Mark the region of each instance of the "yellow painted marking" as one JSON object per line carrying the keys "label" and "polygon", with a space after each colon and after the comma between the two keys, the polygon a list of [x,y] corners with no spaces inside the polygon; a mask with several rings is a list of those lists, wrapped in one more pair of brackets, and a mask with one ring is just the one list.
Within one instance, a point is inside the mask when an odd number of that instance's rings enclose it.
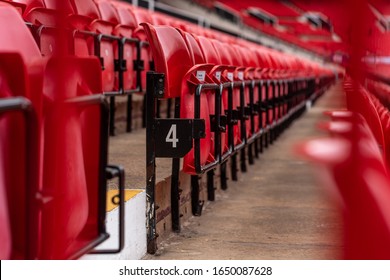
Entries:
{"label": "yellow painted marking", "polygon": [[[117,205],[115,205],[112,201],[112,197],[116,196],[119,192],[116,190],[109,190],[107,193],[107,212],[111,211],[117,207],[119,206]],[[126,189],[125,192],[125,202],[136,196],[138,194],[144,190],[132,190]]]}

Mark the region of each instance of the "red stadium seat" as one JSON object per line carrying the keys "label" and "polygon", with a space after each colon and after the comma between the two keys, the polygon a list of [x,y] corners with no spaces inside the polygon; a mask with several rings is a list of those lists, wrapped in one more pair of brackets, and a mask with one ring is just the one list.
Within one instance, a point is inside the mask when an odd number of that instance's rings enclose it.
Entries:
{"label": "red stadium seat", "polygon": [[[193,65],[205,64],[206,62],[201,49],[194,36],[185,31],[181,31],[183,37],[189,50],[191,57],[192,57]],[[208,66],[206,73],[209,83],[214,82],[218,84],[221,83],[221,73],[222,71],[221,66],[215,66],[211,68]],[[215,115],[215,98],[213,94],[209,94],[208,103],[209,111],[210,115]],[[220,146],[221,144],[221,153],[224,154],[229,151],[227,133],[226,137],[222,135],[220,139],[221,141]],[[215,134],[213,131],[211,134],[211,154],[215,156],[216,151],[215,148]],[[225,110],[225,106],[223,100],[220,105],[220,112],[224,115]],[[216,77],[216,72],[219,72],[218,76],[219,78]],[[223,128],[221,132],[226,132]],[[224,95],[222,92],[222,99]],[[224,157],[224,155],[221,156]]]}
{"label": "red stadium seat", "polygon": [[[101,120],[107,119],[107,110],[103,110],[102,96],[93,94],[102,92],[99,62],[96,58],[80,58],[65,56],[42,59],[40,52],[30,32],[18,13],[8,5],[0,4],[0,33],[3,39],[0,45],[0,72],[5,81],[1,80],[1,97],[22,96],[30,100],[33,108],[31,117],[25,123],[20,115],[5,114],[0,117],[0,128],[7,137],[0,137],[1,168],[0,189],[4,190],[4,184],[13,188],[6,187],[9,219],[11,225],[12,245],[11,259],[61,259],[76,258],[90,251],[101,242],[108,238],[104,225],[105,217],[105,196],[106,180],[105,176],[107,144],[107,128]],[[28,135],[23,131],[33,119],[34,115],[37,121],[33,129],[28,129]],[[7,28],[4,22],[12,24],[13,28]]]}
{"label": "red stadium seat", "polygon": [[180,114],[181,118],[198,118],[205,120],[206,128],[205,133],[206,137],[200,140],[200,155],[195,155],[193,150],[184,157],[184,161],[183,170],[188,173],[195,174],[199,172],[195,165],[195,157],[199,157],[201,166],[205,166],[211,161],[215,161],[210,153],[212,145],[211,134],[209,105],[208,97],[209,93],[207,91],[201,94],[200,99],[200,111],[198,117],[195,116],[195,111],[194,86],[207,82],[205,74],[211,69],[212,65],[197,66],[191,70],[193,63],[185,41],[181,34],[175,29],[171,27],[154,27],[148,24],[142,24],[147,34],[154,59],[155,65],[155,70],[160,73],[164,73],[166,76],[165,80],[166,86],[165,98],[181,97],[181,107]]}
{"label": "red stadium seat", "polygon": [[[3,249],[7,251],[5,258],[21,259],[32,258],[36,252],[37,238],[36,224],[29,223],[28,220],[36,221],[37,213],[37,207],[29,209],[30,217],[26,216],[27,210],[25,205],[31,205],[32,198],[27,194],[37,190],[39,177],[38,172],[39,158],[28,158],[29,152],[39,156],[37,141],[32,134],[27,134],[26,131],[37,116],[32,114],[30,121],[19,112],[1,113],[0,122],[0,128],[2,137],[0,137],[1,169],[0,187],[5,194],[6,204],[2,207],[7,207],[6,211],[2,213],[4,223],[8,220],[9,226],[5,228],[4,239],[7,235],[12,242],[5,244]],[[35,43],[33,38],[20,16],[14,8],[7,4],[0,3],[0,18],[2,22],[0,26],[0,33],[3,39],[0,45],[0,88],[0,98],[24,97],[32,101],[38,116],[41,109],[42,98],[41,94],[43,66],[39,50]],[[9,28],[4,22],[12,24],[13,28]],[[27,231],[31,231],[30,235],[26,235]],[[19,45],[19,50],[14,49]]]}
{"label": "red stadium seat", "polygon": [[[10,259],[11,257],[12,238],[11,235],[11,225],[9,219],[8,206],[6,188],[5,190],[6,182],[0,182],[0,203],[1,201],[0,210],[0,225],[2,229],[0,233],[0,243],[1,241],[0,250],[0,259],[3,260]],[[5,177],[2,173],[3,168],[0,168],[0,175],[1,181]],[[1,161],[0,165],[1,167],[6,164],[2,162],[4,157],[2,154],[0,160]]]}
{"label": "red stadium seat", "polygon": [[[200,47],[205,58],[206,62],[215,65],[223,65],[224,62],[228,63],[232,59],[232,64],[229,64],[215,72],[214,76],[217,75],[217,79],[222,79],[219,77],[223,76],[225,81],[233,82],[235,81],[235,77],[234,73],[236,65],[233,64],[232,53],[222,51],[228,47],[226,46],[221,49],[215,47],[210,39],[206,38],[202,36],[198,36],[197,38]],[[239,88],[235,87],[232,97],[233,102],[232,105],[232,109],[235,113],[234,118],[235,125],[233,127],[233,137],[234,135],[233,143],[227,142],[235,149],[242,148],[244,144],[245,139],[241,132],[242,120],[239,121],[239,116],[240,99]],[[228,101],[228,94],[226,89],[222,95],[223,105],[226,110],[229,106]]]}
{"label": "red stadium seat", "polygon": [[111,35],[118,36],[124,40],[122,54],[120,54],[118,48],[115,48],[115,57],[119,57],[121,55],[126,62],[126,71],[122,74],[123,78],[122,85],[119,85],[119,80],[120,78],[117,74],[116,88],[123,87],[123,90],[128,91],[136,87],[136,83],[134,71],[134,60],[136,60],[137,49],[137,43],[133,36],[134,31],[137,27],[136,20],[133,14],[127,6],[118,4],[116,5],[112,2],[104,0],[94,0],[100,12],[101,19],[111,23],[115,26]]}
{"label": "red stadium seat", "polygon": [[[42,258],[47,259],[58,258],[63,259],[79,257],[82,249],[101,238],[98,228],[97,219],[99,215],[98,191],[100,182],[98,174],[105,171],[100,168],[100,141],[104,141],[100,136],[100,123],[95,121],[100,119],[100,104],[92,106],[78,108],[74,106],[67,108],[64,101],[81,96],[87,96],[101,91],[101,82],[98,62],[94,59],[83,59],[67,57],[67,64],[61,59],[49,61],[45,75],[45,96],[49,101],[47,106],[53,108],[59,107],[55,110],[48,110],[45,114],[45,120],[43,125],[45,129],[43,168],[43,186],[42,193],[53,197],[53,202],[47,204],[42,213],[42,240],[45,240],[42,251]],[[84,84],[83,88],[78,87],[80,83]],[[52,89],[46,92],[46,88]]]}
{"label": "red stadium seat", "polygon": [[202,52],[194,36],[187,32],[183,31],[182,30],[182,34],[186,42],[188,48],[192,57],[193,65],[206,63],[206,61]]}
{"label": "red stadium seat", "polygon": [[68,47],[68,37],[64,29],[64,23],[65,21],[63,17],[73,13],[73,9],[69,3],[65,2],[59,5],[58,1],[52,0],[36,0],[32,1],[24,0],[22,1],[26,7],[23,16],[25,21],[33,24],[32,30],[35,35],[36,40],[43,56],[51,56],[61,54],[65,54],[69,52]]}
{"label": "red stadium seat", "polygon": [[11,5],[18,11],[20,15],[24,15],[23,14],[26,9],[26,4],[24,3],[28,0],[11,1],[13,0],[0,0],[0,2],[5,2]]}
{"label": "red stadium seat", "polygon": [[[115,86],[115,59],[119,59],[115,55],[115,50],[117,47],[117,41],[103,35],[112,35],[115,27],[113,23],[101,19],[98,8],[92,0],[67,0],[73,5],[74,14],[70,16],[68,22],[71,28],[81,31],[89,31],[103,36],[101,37],[95,37],[94,35],[81,32],[76,32],[74,40],[74,54],[79,57],[85,57],[98,56],[101,61],[102,70],[103,92],[113,92],[118,90]],[[96,38],[100,38],[99,42],[95,42]]]}
{"label": "red stadium seat", "polygon": [[367,124],[363,118],[347,117],[349,122],[335,121],[326,126],[337,137],[332,139],[319,139],[309,141],[300,146],[299,151],[309,159],[320,165],[326,174],[323,181],[328,183],[327,188],[332,192],[337,193],[338,201],[341,205],[344,221],[344,259],[389,259],[390,237],[389,207],[387,202],[390,197],[390,191],[388,187],[390,178],[375,139]]}
{"label": "red stadium seat", "polygon": [[370,97],[370,94],[366,90],[356,83],[355,83],[350,80],[346,80],[344,87],[346,93],[347,101],[347,105],[348,109],[354,112],[357,112],[363,115],[372,130],[377,141],[380,146],[384,148],[384,138],[382,125],[377,111]]}
{"label": "red stadium seat", "polygon": [[[173,98],[181,96],[181,88],[182,80],[187,71],[193,66],[192,60],[184,39],[178,31],[170,27],[154,27],[149,24],[143,23],[142,25],[148,37],[153,56],[155,67],[155,72],[166,73],[165,86],[166,90],[164,98]],[[173,36],[172,40],[169,36]]]}
{"label": "red stadium seat", "polygon": [[142,66],[143,71],[141,77],[141,87],[144,91],[146,88],[146,73],[151,70],[154,70],[153,67],[154,66],[150,49],[147,43],[147,38],[143,28],[140,25],[143,23],[148,23],[152,24],[153,20],[148,10],[140,8],[133,8],[132,10],[135,17],[138,28],[135,29],[134,33],[134,37],[138,39],[141,43],[141,52],[140,56],[143,63],[143,68]]}
{"label": "red stadium seat", "polygon": [[[33,124],[35,115],[27,115],[28,111],[24,111],[22,106],[30,102],[26,99],[23,100],[14,98],[21,93],[27,93],[26,86],[26,77],[23,76],[26,71],[20,56],[14,53],[0,53],[0,86],[1,90],[0,99],[0,130],[2,135],[0,138],[0,189],[1,195],[0,199],[2,203],[0,211],[0,221],[2,228],[0,236],[1,240],[0,251],[1,259],[20,259],[31,258],[32,250],[35,244],[28,244],[35,241],[34,229],[32,224],[28,223],[34,214],[36,215],[36,211],[29,209],[30,214],[27,218],[26,211],[26,207],[31,201],[27,194],[37,188],[37,172],[31,165],[38,166],[38,160],[31,161],[29,157],[33,149],[37,149],[36,142],[33,135],[28,132],[31,128]],[[18,107],[14,106],[6,106],[13,101],[17,101]],[[31,232],[31,236],[26,235],[28,231]],[[26,107],[25,110],[31,110],[31,107]],[[4,69],[9,69],[5,73]],[[34,178],[32,173],[35,171]],[[27,119],[31,116],[31,120]]]}
{"label": "red stadium seat", "polygon": [[[236,45],[234,49],[238,55],[242,60],[241,67],[237,68],[237,79],[242,81],[249,80],[253,80],[253,73],[254,69],[250,66],[254,58],[251,59],[251,53]],[[246,84],[248,85],[244,85],[244,102],[246,118],[247,118],[245,126],[247,131],[245,131],[247,139],[251,138],[252,134],[252,125],[255,125],[251,121],[250,116],[251,112],[249,112],[251,107],[251,98],[254,98],[253,93],[250,92],[250,88],[251,84]],[[252,93],[252,97],[250,96]]]}

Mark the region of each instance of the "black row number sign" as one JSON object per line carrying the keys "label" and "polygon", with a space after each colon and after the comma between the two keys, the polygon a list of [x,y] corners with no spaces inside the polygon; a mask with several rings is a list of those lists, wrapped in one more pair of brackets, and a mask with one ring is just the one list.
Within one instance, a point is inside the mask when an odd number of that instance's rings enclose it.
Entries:
{"label": "black row number sign", "polygon": [[191,149],[193,145],[193,123],[191,119],[160,119],[155,121],[155,149],[156,157],[180,158],[186,155]]}

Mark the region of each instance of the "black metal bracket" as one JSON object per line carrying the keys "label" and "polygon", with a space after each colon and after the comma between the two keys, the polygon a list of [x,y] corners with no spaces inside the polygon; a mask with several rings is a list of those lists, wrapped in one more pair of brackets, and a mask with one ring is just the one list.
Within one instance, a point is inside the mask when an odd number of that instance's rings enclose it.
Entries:
{"label": "black metal bracket", "polygon": [[99,56],[96,57],[99,59],[99,60],[101,67],[102,72],[104,69],[105,71],[104,58],[99,55]]}
{"label": "black metal bracket", "polygon": [[143,71],[145,69],[144,65],[144,61],[142,60],[133,60],[133,67],[134,65],[133,70],[136,71]]}
{"label": "black metal bracket", "polygon": [[246,119],[246,120],[250,118],[251,114],[252,116],[253,114],[254,113],[252,108],[249,106],[245,106],[244,109],[244,119]]}
{"label": "black metal bracket", "polygon": [[241,119],[241,115],[239,110],[234,109],[232,110],[231,111],[231,123],[233,124],[237,124],[240,119]]}
{"label": "black metal bracket", "polygon": [[39,174],[38,169],[38,165],[35,161],[38,157],[39,147],[38,132],[38,121],[36,113],[32,105],[31,101],[24,97],[13,97],[9,98],[0,98],[0,116],[9,112],[21,112],[23,115],[25,124],[26,139],[25,143],[26,147],[26,164],[25,168],[26,172],[26,181],[25,198],[26,217],[25,232],[26,249],[24,253],[24,259],[36,259],[39,249],[37,245],[38,243],[38,231],[37,227],[39,223],[39,217],[38,212],[35,206],[36,200],[36,195],[38,192],[38,178]]}
{"label": "black metal bracket", "polygon": [[118,247],[113,249],[97,249],[90,252],[90,254],[116,254],[122,251],[124,247],[125,241],[125,190],[124,192],[125,186],[125,174],[124,170],[122,166],[112,165],[108,165],[106,168],[106,177],[109,181],[115,178],[118,178],[118,194],[112,198],[112,204],[119,206],[119,211],[118,216],[119,214],[118,235]]}
{"label": "black metal bracket", "polygon": [[118,72],[121,71],[127,71],[127,61],[124,59],[115,59],[114,62],[114,70]]}
{"label": "black metal bracket", "polygon": [[222,132],[226,132],[227,118],[227,116],[225,115],[220,116],[220,124],[217,123],[217,116],[215,115],[210,115],[211,131],[212,132],[218,132],[216,131]]}
{"label": "black metal bracket", "polygon": [[202,211],[204,203],[204,201],[200,200],[199,197],[200,187],[199,180],[199,176],[197,175],[191,175],[191,196],[192,214],[195,216],[201,216]]}

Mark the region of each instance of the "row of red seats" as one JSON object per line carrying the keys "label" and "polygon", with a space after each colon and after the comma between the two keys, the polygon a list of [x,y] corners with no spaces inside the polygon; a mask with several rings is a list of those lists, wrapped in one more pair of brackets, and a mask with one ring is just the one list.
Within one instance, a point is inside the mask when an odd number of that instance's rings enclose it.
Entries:
{"label": "row of red seats", "polygon": [[367,88],[370,93],[369,95],[373,105],[377,113],[379,122],[380,122],[380,126],[383,136],[383,149],[385,158],[388,165],[390,166],[390,117],[389,106],[390,86],[384,82],[368,79],[366,83]]}
{"label": "row of red seats", "polygon": [[[306,101],[324,89],[334,77],[333,73],[311,62],[191,25],[117,1],[80,0],[58,1],[43,0],[31,1],[20,0],[1,4],[2,16],[1,21],[12,23],[13,29],[1,24],[2,79],[1,112],[1,131],[7,131],[1,141],[1,192],[8,194],[1,222],[10,230],[5,236],[4,258],[75,258],[87,252],[108,237],[105,231],[105,194],[107,163],[107,126],[108,117],[104,96],[144,90],[146,82],[145,70],[153,68],[166,74],[166,93],[163,97],[183,99],[179,117],[201,119],[205,122],[204,138],[195,140],[194,149],[185,156],[184,170],[192,175],[205,172],[225,163],[228,157],[234,157],[239,150],[245,163],[245,147],[249,151],[273,140],[303,108]],[[209,94],[200,93],[198,102],[182,92],[183,80],[189,90],[203,83]],[[137,24],[141,22],[152,22],[155,26],[144,24],[146,31]],[[153,29],[162,31],[161,37],[151,35]],[[220,87],[221,91],[219,100],[212,90]],[[109,177],[121,174],[121,169],[117,168]],[[23,120],[20,111],[33,116]],[[167,139],[175,144],[173,132]],[[21,199],[21,207],[16,206],[17,197]],[[186,28],[179,31],[170,25]],[[169,53],[171,46],[176,52]],[[152,53],[154,63],[150,63]],[[14,96],[24,96],[20,100]]]}
{"label": "row of red seats", "polygon": [[347,95],[348,107],[351,111],[339,111],[326,113],[331,117],[331,122],[321,125],[331,133],[332,138],[311,140],[299,146],[299,152],[316,163],[321,167],[321,181],[327,183],[326,188],[334,197],[342,214],[344,226],[343,235],[344,259],[388,259],[390,255],[390,232],[389,207],[390,191],[388,187],[390,182],[387,159],[383,150],[383,133],[381,123],[383,116],[388,114],[382,105],[365,89],[356,82],[346,78],[344,86]]}
{"label": "row of red seats", "polygon": [[18,8],[24,19],[30,26],[42,55],[46,57],[65,53],[79,57],[98,57],[101,64],[101,73],[103,84],[103,91],[105,95],[111,96],[110,113],[110,133],[115,135],[115,95],[128,95],[127,114],[127,132],[132,130],[132,93],[143,93],[145,86],[145,72],[151,68],[151,62],[142,30],[138,25],[147,20],[151,21],[150,16],[146,11],[135,9],[131,5],[118,1],[69,0],[65,1],[47,0],[30,1],[26,0],[17,1],[6,1]]}
{"label": "row of red seats", "polygon": [[[0,3],[0,93],[0,183],[1,203],[0,222],[1,226],[0,259],[62,259],[77,258],[88,252],[109,237],[105,227],[106,205],[106,185],[107,177],[123,177],[123,170],[119,167],[107,166],[108,132],[108,108],[103,92],[99,60],[91,57],[77,57],[66,54],[49,57],[43,57],[30,31],[21,16],[14,7],[6,3]],[[120,203],[123,208],[123,184],[120,184]]]}
{"label": "row of red seats", "polygon": [[293,9],[287,4],[282,1],[267,0],[263,0],[260,2],[255,0],[251,0],[243,2],[239,2],[232,0],[223,0],[219,1],[239,11],[245,9],[249,7],[260,7],[264,11],[268,13],[277,17],[284,18],[290,18],[297,17],[300,15],[299,11]]}
{"label": "row of red seats", "polygon": [[[223,4],[226,8],[230,9],[238,15],[246,25],[261,31],[267,34],[295,45],[323,56],[328,57],[337,52],[345,52],[345,45],[333,40],[331,32],[320,28],[315,28],[308,23],[299,21],[302,11],[310,11],[310,9],[299,9],[292,3],[287,4],[282,1],[243,1],[245,2],[223,0],[225,1],[218,1]],[[258,19],[249,12],[250,9],[257,10],[267,14],[276,20],[275,24],[265,23]],[[210,1],[209,5],[213,6],[216,1]]]}
{"label": "row of red seats", "polygon": [[[212,83],[225,85],[231,82],[238,82],[232,93],[233,98],[231,106],[235,116],[234,141],[228,147],[228,135],[223,140],[222,151],[233,149],[262,130],[278,125],[284,120],[290,109],[307,100],[306,91],[309,87],[309,81],[314,82],[313,94],[325,85],[319,82],[334,77],[332,72],[318,68],[313,73],[311,65],[300,64],[294,57],[271,51],[253,44],[241,42],[242,46],[238,44],[233,45],[193,34],[166,26],[153,26],[149,24],[143,24],[150,43],[156,71],[166,74],[166,90],[164,98],[174,98],[181,97],[187,109],[181,111],[181,118],[194,117],[194,101],[190,93],[194,91],[182,86],[183,79],[192,81],[195,85]],[[211,124],[206,122],[206,138],[200,141],[211,148],[203,150],[200,161],[201,165],[214,161],[218,157],[212,152],[214,148],[210,144],[213,138]],[[200,173],[201,166],[195,166],[189,154],[185,159],[184,170],[189,173]],[[228,111],[229,103],[228,89],[224,88],[221,98],[220,112]],[[202,118],[215,113],[214,103],[205,99],[203,104],[212,103],[201,110]],[[264,81],[255,85],[245,84],[243,91],[239,90],[243,82],[250,80]],[[267,101],[270,105],[260,106]],[[241,109],[241,119],[237,118],[240,114]]]}
{"label": "row of red seats", "polygon": [[[66,53],[82,57],[96,56],[100,59],[104,94],[111,96],[110,119],[110,134],[115,135],[115,95],[128,94],[127,115],[127,132],[132,130],[132,93],[143,93],[146,85],[146,71],[153,69],[153,63],[143,30],[138,24],[145,22],[155,25],[168,25],[198,35],[230,43],[240,42],[236,38],[189,23],[157,12],[153,12],[133,6],[123,1],[105,0],[69,0],[65,1],[47,0],[30,1],[26,0],[7,1],[18,8],[26,22],[30,24],[35,38],[43,56],[51,56],[60,53]],[[278,62],[279,54],[271,55],[271,60],[276,60],[276,63],[288,67],[284,61]]]}
{"label": "row of red seats", "polygon": [[[149,75],[147,98],[170,99],[175,98],[177,106],[180,110],[175,117],[193,124],[191,138],[190,149],[182,155],[179,152],[186,141],[185,137],[181,138],[175,128],[181,124],[176,120],[167,120],[167,126],[162,118],[155,118],[153,101],[148,102],[148,124],[147,133],[148,141],[156,145],[147,149],[147,154],[152,156],[148,160],[148,171],[155,169],[153,155],[157,156],[177,158],[184,157],[183,171],[193,176],[192,185],[192,203],[194,215],[200,215],[199,187],[196,182],[199,174],[208,173],[208,180],[213,181],[212,174],[217,167],[221,167],[221,179],[227,176],[222,174],[228,160],[230,158],[232,179],[236,179],[236,157],[239,152],[242,172],[246,170],[246,154],[250,163],[253,163],[253,148],[257,157],[259,151],[273,141],[305,108],[307,102],[314,100],[336,79],[333,72],[312,63],[306,62],[293,56],[274,51],[251,43],[239,40],[234,44],[200,36],[169,26],[154,26],[147,23],[143,23],[153,58],[156,73]],[[148,238],[150,252],[155,252],[154,207],[149,207]],[[153,198],[154,187],[152,182],[155,175],[153,171],[147,175],[148,197]],[[172,195],[172,212],[178,213],[178,204],[175,197],[180,201],[179,195]],[[208,187],[209,200],[213,200],[214,187],[211,182]],[[172,190],[179,175],[172,173]],[[172,220],[173,225],[179,225],[178,220]],[[167,127],[170,129],[161,134]]]}
{"label": "row of red seats", "polygon": [[106,0],[68,0],[64,1],[50,0],[0,0],[14,6],[22,15],[24,20],[30,27],[42,55],[46,57],[65,53],[79,57],[98,57],[101,63],[101,72],[103,83],[103,91],[105,95],[111,96],[110,119],[110,134],[115,135],[115,95],[128,95],[127,114],[127,132],[132,131],[132,93],[145,93],[146,72],[154,67],[143,30],[138,24],[145,22],[156,25],[168,25],[184,29],[193,33],[215,38],[224,38],[224,40],[234,40],[233,38],[172,17],[133,6],[127,2]]}

